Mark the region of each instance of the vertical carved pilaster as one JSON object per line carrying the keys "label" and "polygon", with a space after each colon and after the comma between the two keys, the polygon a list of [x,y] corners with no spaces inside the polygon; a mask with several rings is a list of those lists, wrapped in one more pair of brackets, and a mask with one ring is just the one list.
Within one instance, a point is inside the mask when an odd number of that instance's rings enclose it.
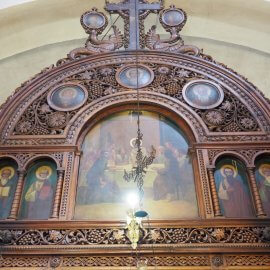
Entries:
{"label": "vertical carved pilaster", "polygon": [[256,211],[256,215],[259,216],[266,216],[265,211],[264,213],[262,202],[259,193],[258,188],[256,182],[255,175],[255,171],[254,173],[255,168],[253,167],[248,167],[247,169],[249,177],[251,187],[251,191],[254,199]]}
{"label": "vertical carved pilaster", "polygon": [[10,219],[16,219],[18,214],[19,207],[22,194],[23,189],[23,185],[25,173],[25,170],[18,170],[18,180],[16,189],[12,205],[9,217],[7,218]]}
{"label": "vertical carved pilaster", "polygon": [[214,211],[214,215],[217,216],[222,216],[221,210],[220,208],[218,196],[215,183],[214,174],[214,167],[208,167],[207,170],[209,178],[210,183],[210,187],[212,196]]}
{"label": "vertical carved pilaster", "polygon": [[58,172],[58,176],[56,190],[54,199],[52,215],[51,214],[51,218],[55,218],[54,219],[59,217],[59,211],[61,199],[62,190],[64,174],[64,170],[62,169],[61,169],[56,172]]}

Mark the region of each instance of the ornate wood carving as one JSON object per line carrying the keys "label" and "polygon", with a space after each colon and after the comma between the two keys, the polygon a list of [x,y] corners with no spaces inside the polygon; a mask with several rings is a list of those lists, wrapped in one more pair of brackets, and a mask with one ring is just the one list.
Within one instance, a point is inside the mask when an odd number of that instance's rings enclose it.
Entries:
{"label": "ornate wood carving", "polygon": [[222,216],[222,215],[219,203],[216,187],[215,183],[214,174],[214,168],[207,168],[209,178],[210,186],[212,197],[213,202],[214,214],[216,216]]}
{"label": "ornate wood carving", "polygon": [[266,215],[263,209],[262,201],[261,201],[258,189],[256,182],[254,168],[250,167],[248,167],[247,170],[249,176],[251,188],[251,190],[253,194],[255,204],[256,212],[257,216],[266,216]]}
{"label": "ornate wood carving", "polygon": [[[141,229],[142,238],[139,244],[143,247],[152,249],[151,245],[155,244],[156,249],[163,247],[172,245],[176,248],[178,247],[195,248],[202,244],[200,247],[206,249],[210,247],[221,248],[225,248],[240,247],[250,249],[257,247],[270,247],[270,227],[265,226],[247,227],[209,227],[201,228],[197,227],[165,228],[153,228],[155,227]],[[9,250],[20,249],[27,245],[29,249],[35,249],[39,246],[55,246],[54,249],[58,247],[58,250],[62,246],[69,246],[81,248],[89,246],[93,246],[93,248],[103,248],[108,244],[111,248],[131,244],[127,235],[127,229],[107,228],[93,228],[91,229],[10,229],[0,230],[0,243],[3,247],[3,250]]]}
{"label": "ornate wood carving", "polygon": [[62,190],[64,174],[64,170],[58,170],[58,176],[56,189],[54,201],[53,205],[52,218],[58,218],[59,216],[60,201],[61,201]]}
{"label": "ornate wood carving", "polygon": [[9,219],[16,219],[17,217],[18,212],[19,208],[20,201],[22,194],[24,178],[26,171],[24,170],[18,170],[18,181],[14,197],[10,214]]}
{"label": "ornate wood carving", "polygon": [[[78,48],[70,52],[67,57],[48,67],[21,85],[0,108],[0,156],[12,158],[18,163],[19,177],[9,219],[0,222],[0,244],[4,259],[0,261],[0,267],[100,267],[135,266],[135,261],[131,254],[130,244],[124,224],[117,222],[71,221],[76,193],[76,186],[79,157],[74,157],[80,150],[83,134],[96,123],[109,114],[134,105],[137,100],[136,92],[120,82],[119,72],[128,66],[141,65],[149,69],[152,77],[148,84],[140,89],[141,105],[159,112],[170,118],[176,117],[190,134],[190,148],[194,153],[194,172],[200,212],[200,219],[188,221],[185,225],[182,221],[152,221],[141,230],[140,250],[148,259],[150,266],[176,267],[181,266],[197,267],[204,266],[215,269],[242,266],[251,267],[269,266],[270,235],[269,220],[265,217],[252,167],[257,156],[263,153],[270,153],[270,103],[257,88],[236,72],[222,64],[215,61],[196,47],[184,45],[179,33],[186,21],[185,12],[175,7],[162,11],[159,18],[162,25],[171,36],[168,40],[162,40],[155,32],[155,26],[145,35],[143,22],[151,10],[142,10],[138,15],[140,48],[150,48],[150,50],[132,51],[114,51],[123,46],[134,48],[133,38],[129,39],[129,14],[124,7],[131,2],[126,0],[119,4],[123,9],[118,12],[125,22],[125,38],[115,26],[111,37],[100,40],[99,36],[105,29],[108,23],[107,16],[94,9],[83,14],[81,22],[89,37],[84,48]],[[264,218],[247,220],[228,219],[222,218],[213,172],[216,160],[226,154],[234,155],[242,160],[248,171],[252,194],[258,217]],[[59,172],[51,219],[47,221],[16,221],[22,190],[25,171],[35,160],[45,157],[53,159],[56,163]],[[210,82],[218,86],[224,99],[211,108],[192,107],[186,102],[182,92],[187,84],[198,80]],[[87,99],[82,106],[69,111],[53,109],[48,102],[48,96],[56,87],[68,83],[80,86],[87,91]],[[164,16],[171,11],[183,12],[183,20],[176,25],[168,25]],[[103,22],[97,27],[87,24],[83,17],[92,15],[103,17]],[[107,4],[107,9],[113,12],[115,4]],[[159,256],[150,255],[153,246]],[[153,2],[155,11],[163,7]],[[143,6],[148,4],[145,0],[136,1]],[[23,250],[28,256],[17,256]],[[109,256],[92,255],[101,252]],[[57,255],[64,252],[73,255]],[[106,251],[115,253],[110,257]],[[171,250],[176,254],[168,254]],[[238,251],[243,253],[237,256]],[[253,252],[265,252],[259,254]]]}
{"label": "ornate wood carving", "polygon": [[[135,258],[131,256],[100,256],[78,255],[75,256],[69,255],[55,257],[45,256],[8,256],[4,255],[2,260],[0,260],[0,267],[12,267],[16,268],[23,267],[47,267],[49,266],[53,268],[62,267],[62,268],[67,267],[71,268],[79,267],[83,267],[87,268],[92,267],[130,267],[135,266]],[[200,255],[196,254],[187,255],[183,254],[180,255],[177,254],[173,255],[168,255],[164,256],[144,255],[143,258],[147,258],[149,266],[161,266],[166,267],[189,266],[189,269],[198,269],[199,266],[205,266],[222,267],[227,270],[226,266],[230,267],[230,266],[234,267],[241,266],[241,269],[249,269],[249,267],[253,267],[270,266],[270,257],[267,255],[232,255],[230,254],[221,256],[217,255],[211,257],[205,254]],[[261,268],[254,268],[259,270]]]}

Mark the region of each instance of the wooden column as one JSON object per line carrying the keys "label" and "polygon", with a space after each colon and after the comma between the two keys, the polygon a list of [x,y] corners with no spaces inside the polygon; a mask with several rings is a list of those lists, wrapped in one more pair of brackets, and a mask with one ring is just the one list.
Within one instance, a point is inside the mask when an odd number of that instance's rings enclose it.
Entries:
{"label": "wooden column", "polygon": [[214,211],[214,215],[217,216],[222,216],[221,210],[220,208],[218,196],[215,183],[214,174],[214,167],[208,167],[207,170],[209,178],[210,184],[211,193],[213,202]]}
{"label": "wooden column", "polygon": [[248,167],[247,169],[249,177],[251,189],[252,194],[254,199],[256,211],[256,215],[259,216],[266,216],[265,211],[264,213],[262,202],[260,197],[258,188],[256,183],[255,174],[255,168],[253,167]]}
{"label": "wooden column", "polygon": [[9,217],[7,218],[10,219],[17,219],[18,212],[21,199],[23,189],[23,185],[25,173],[27,171],[23,170],[18,170],[18,180],[16,189],[12,205]]}
{"label": "wooden column", "polygon": [[58,176],[56,190],[54,199],[52,215],[51,214],[51,218],[55,219],[59,217],[59,211],[61,199],[62,191],[63,182],[64,174],[64,170],[62,169],[60,169],[56,172],[58,172]]}

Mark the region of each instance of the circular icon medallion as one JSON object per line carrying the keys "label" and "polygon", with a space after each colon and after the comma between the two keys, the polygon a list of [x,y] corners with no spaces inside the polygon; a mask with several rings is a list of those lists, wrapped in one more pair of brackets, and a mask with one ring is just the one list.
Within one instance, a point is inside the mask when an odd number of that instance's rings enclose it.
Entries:
{"label": "circular icon medallion", "polygon": [[124,67],[119,70],[118,71],[116,75],[116,79],[120,85],[124,86],[125,87],[135,89],[144,87],[148,85],[152,82],[154,78],[154,74],[153,71],[146,66],[142,65],[130,65]]}
{"label": "circular icon medallion", "polygon": [[95,12],[92,12],[84,14],[82,19],[83,23],[87,28],[96,29],[103,27],[106,21],[103,15]]}
{"label": "circular icon medallion", "polygon": [[52,108],[57,110],[60,111],[69,111],[74,110],[80,107],[84,104],[87,99],[88,95],[88,93],[86,89],[80,85],[72,84],[65,84],[58,86],[50,91],[47,98],[49,104]]}
{"label": "circular icon medallion", "polygon": [[179,25],[184,22],[185,18],[185,15],[181,10],[177,9],[170,9],[166,11],[162,14],[162,19],[163,23],[169,26],[170,26],[174,27]]}
{"label": "circular icon medallion", "polygon": [[209,109],[214,108],[221,104],[221,101],[222,103],[224,97],[224,93],[220,86],[210,81],[204,80],[198,80],[190,82],[184,86],[183,91],[183,96],[186,102],[190,105],[196,108],[203,109]]}

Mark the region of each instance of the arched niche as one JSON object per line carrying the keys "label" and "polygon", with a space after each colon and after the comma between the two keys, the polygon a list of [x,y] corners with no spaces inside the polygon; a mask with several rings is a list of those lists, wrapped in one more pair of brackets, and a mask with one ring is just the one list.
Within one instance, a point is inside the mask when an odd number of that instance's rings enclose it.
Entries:
{"label": "arched niche", "polygon": [[[74,219],[103,220],[122,220],[131,206],[128,206],[128,196],[137,192],[136,183],[126,183],[123,178],[124,170],[130,171],[135,164],[136,152],[134,141],[137,134],[137,113],[135,104],[117,107],[111,114],[105,113],[100,115],[94,125],[87,125],[78,142],[81,146],[81,155],[78,173],[77,191],[74,195],[75,199]],[[199,180],[195,181],[196,161],[189,151],[195,141],[194,135],[186,122],[174,113],[156,106],[144,105],[140,107],[140,127],[143,134],[142,154],[147,155],[153,145],[157,151],[157,157],[147,170],[145,181],[144,205],[152,220],[185,219],[183,218],[196,219],[202,215],[201,195],[196,195],[196,190],[200,190]]]}
{"label": "arched niche", "polygon": [[13,159],[8,157],[1,157],[0,160],[0,220],[3,219],[7,219],[10,213],[11,208],[17,184],[18,179],[18,175],[17,170],[18,170],[18,166],[17,162]]}
{"label": "arched niche", "polygon": [[270,153],[266,153],[259,155],[255,160],[255,177],[258,188],[259,193],[262,203],[263,209],[267,216],[270,217]]}
{"label": "arched niche", "polygon": [[248,176],[246,166],[244,162],[234,156],[222,155],[224,156],[220,156],[216,163],[214,175],[217,194],[221,211],[221,214],[227,218],[255,218],[255,209],[253,204],[253,200],[250,188]]}
{"label": "arched niche", "polygon": [[54,197],[55,195],[57,180],[57,166],[53,159],[44,158],[42,159],[38,159],[34,161],[29,165],[27,169],[27,173],[24,180],[24,185],[21,197],[18,219],[24,219],[31,220],[37,219],[44,220],[49,219],[52,213]]}

